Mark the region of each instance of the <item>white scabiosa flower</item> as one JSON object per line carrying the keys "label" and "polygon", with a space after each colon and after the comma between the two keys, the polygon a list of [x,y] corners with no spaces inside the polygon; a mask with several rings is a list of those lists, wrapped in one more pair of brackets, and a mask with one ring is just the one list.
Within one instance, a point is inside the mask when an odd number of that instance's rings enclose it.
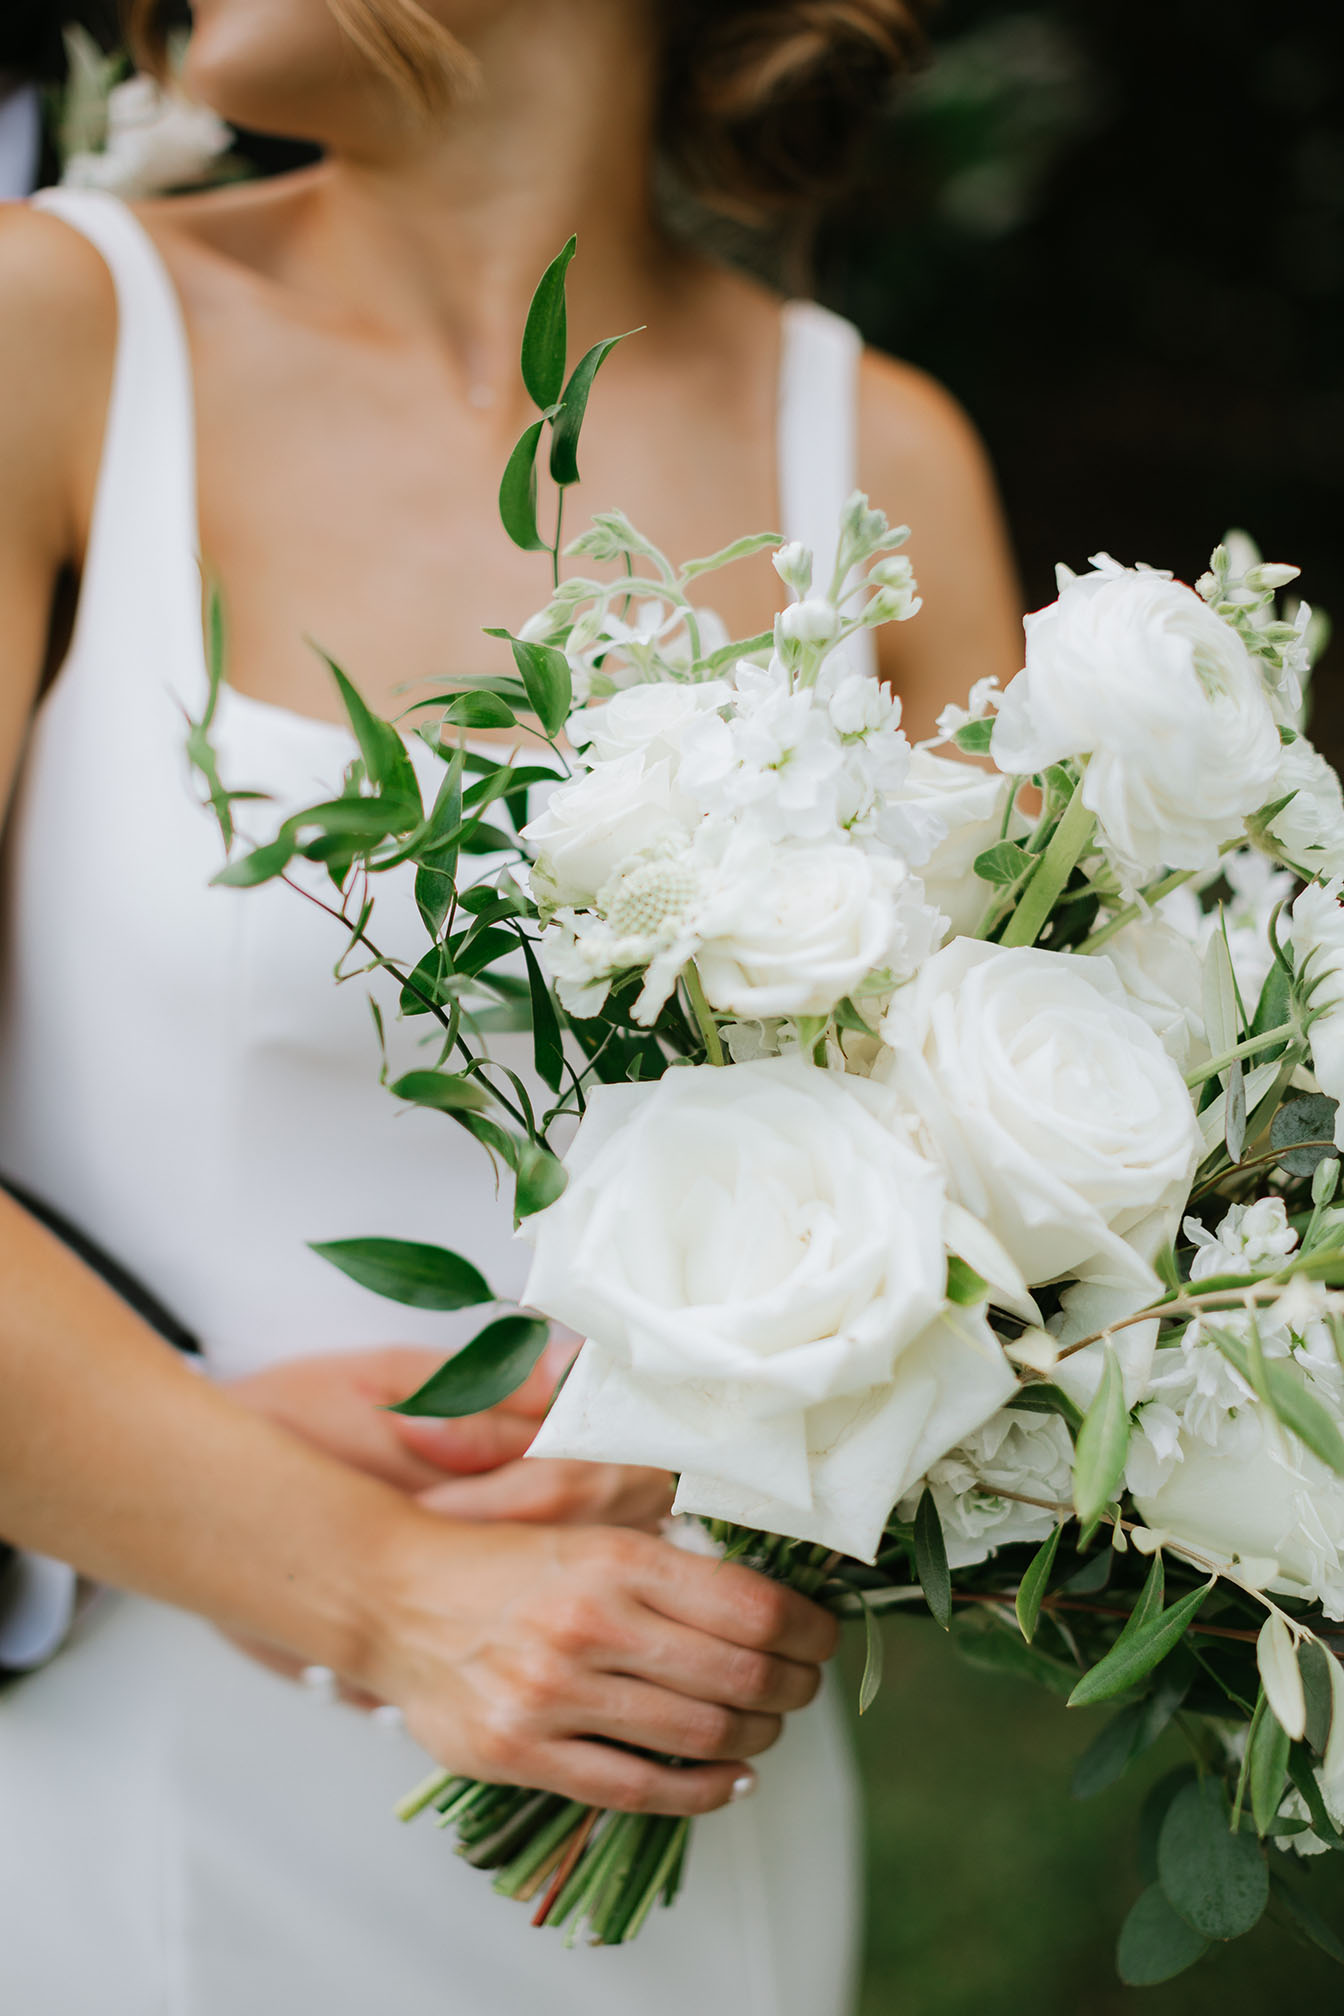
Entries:
{"label": "white scabiosa flower", "polygon": [[1006,690],[995,720],[991,750],[995,763],[1008,774],[1032,774],[1066,758],[1084,761],[1083,801],[1096,815],[1099,840],[1131,890],[1164,868],[1203,870],[1215,866],[1221,845],[1242,832],[1248,816],[1267,803],[1280,760],[1279,735],[1258,664],[1241,639],[1194,591],[1157,571],[1124,568],[1105,554],[1094,556],[1092,573],[1076,577],[1063,570],[1058,600],[1026,619],[1026,665]]}

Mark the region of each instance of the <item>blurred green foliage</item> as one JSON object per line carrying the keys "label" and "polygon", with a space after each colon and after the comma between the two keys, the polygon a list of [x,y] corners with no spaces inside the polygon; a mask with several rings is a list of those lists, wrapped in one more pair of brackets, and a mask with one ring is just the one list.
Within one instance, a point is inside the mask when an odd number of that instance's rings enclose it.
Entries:
{"label": "blurred green foliage", "polygon": [[[1072,1767],[1111,1710],[1066,1710],[1060,1701],[1026,1684],[969,1667],[934,1624],[914,1618],[888,1622],[884,1687],[853,1731],[868,1816],[866,1959],[858,2016],[1067,2016],[1255,2016],[1279,2006],[1340,2007],[1344,1977],[1331,1961],[1270,1923],[1165,1987],[1126,1990],[1115,1977],[1114,1946],[1121,1922],[1144,1883],[1139,1871],[1139,1812],[1147,1787],[1189,1756],[1178,1736],[1170,1735],[1122,1782],[1085,1804],[1071,1797]],[[862,1635],[850,1632],[843,1657],[845,1698],[857,1701]]]}

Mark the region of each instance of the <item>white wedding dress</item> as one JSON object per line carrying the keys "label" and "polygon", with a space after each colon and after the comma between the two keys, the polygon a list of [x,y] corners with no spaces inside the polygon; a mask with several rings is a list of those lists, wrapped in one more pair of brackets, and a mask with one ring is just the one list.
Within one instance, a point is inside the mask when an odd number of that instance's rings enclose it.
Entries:
{"label": "white wedding dress", "polygon": [[[525,1264],[481,1150],[441,1115],[401,1111],[379,1083],[366,980],[332,984],[341,930],[283,886],[241,893],[208,887],[222,850],[185,765],[183,708],[199,714],[204,694],[190,365],[176,298],[152,243],[124,205],[98,192],[57,192],[39,199],[100,247],[117,283],[121,336],[78,619],[66,663],[38,710],[10,823],[0,953],[0,1172],[54,1206],[142,1280],[202,1341],[208,1373],[226,1378],[302,1353],[404,1340],[451,1348],[476,1322],[401,1309],[359,1289],[307,1251],[306,1240],[379,1233],[442,1242],[472,1256],[503,1295],[517,1293]],[[687,2016],[839,2016],[849,2005],[858,1887],[850,1762],[830,1704],[792,1718],[751,1800],[699,1823],[684,1895],[627,1950],[569,1952],[461,1862],[426,1820],[402,1829],[391,1807],[427,1766],[405,1737],[265,1672],[192,1616],[109,1591],[93,1602],[52,1664],[0,1692],[0,2009],[4,2016],[430,2016]],[[815,306],[785,309],[780,445],[783,529],[830,556],[838,510],[852,483],[857,337]],[[226,780],[276,794],[252,821],[258,831],[338,781],[354,749],[344,730],[227,692],[216,736]],[[388,890],[377,913],[388,946],[417,944],[406,890]],[[402,1051],[421,1033],[412,1022],[391,1031]],[[427,785],[438,762],[420,750]]]}

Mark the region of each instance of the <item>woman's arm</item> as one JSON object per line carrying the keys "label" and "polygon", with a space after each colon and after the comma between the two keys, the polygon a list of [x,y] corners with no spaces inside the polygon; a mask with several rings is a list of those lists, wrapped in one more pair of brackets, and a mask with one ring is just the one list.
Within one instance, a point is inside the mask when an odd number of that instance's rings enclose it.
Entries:
{"label": "woman's arm", "polygon": [[958,402],[924,373],[869,351],[861,369],[859,469],[861,484],[893,521],[910,524],[909,552],[924,605],[914,620],[878,631],[880,671],[902,698],[905,725],[913,741],[933,735],[936,716],[949,701],[963,702],[973,681],[994,674],[1005,686],[1022,664],[1021,592],[993,472],[980,439]]}

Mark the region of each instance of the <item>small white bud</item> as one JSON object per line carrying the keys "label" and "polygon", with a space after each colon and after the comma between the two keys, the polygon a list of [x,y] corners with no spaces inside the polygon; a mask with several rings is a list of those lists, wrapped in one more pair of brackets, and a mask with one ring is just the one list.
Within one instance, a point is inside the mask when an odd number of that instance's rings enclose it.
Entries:
{"label": "small white bud", "polygon": [[813,559],[811,551],[799,541],[788,541],[778,548],[772,556],[772,564],[780,578],[800,598],[807,596],[812,581]]}
{"label": "small white bud", "polygon": [[1298,578],[1301,571],[1298,567],[1282,563],[1263,563],[1249,569],[1245,577],[1246,585],[1253,590],[1274,592]]}
{"label": "small white bud", "polygon": [[901,555],[887,557],[877,562],[870,570],[868,578],[877,586],[901,589],[913,585],[913,568],[909,557]]}
{"label": "small white bud", "polygon": [[839,615],[833,604],[815,598],[809,598],[793,604],[781,612],[779,620],[782,635],[791,642],[807,645],[827,645],[835,639],[839,628]]}

